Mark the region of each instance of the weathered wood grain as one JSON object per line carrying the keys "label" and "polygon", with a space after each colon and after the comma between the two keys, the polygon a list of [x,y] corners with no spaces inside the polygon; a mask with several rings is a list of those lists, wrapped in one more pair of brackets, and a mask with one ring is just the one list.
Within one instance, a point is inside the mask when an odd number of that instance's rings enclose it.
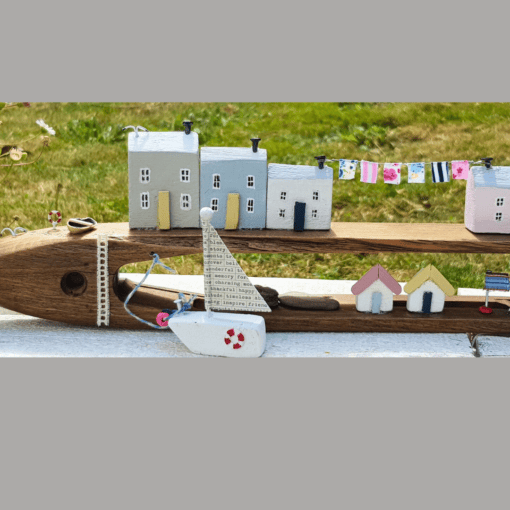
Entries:
{"label": "weathered wood grain", "polygon": [[[110,327],[138,328],[143,326],[125,312],[121,298],[122,289],[116,286],[118,268],[130,263],[150,260],[150,252],[156,252],[163,258],[203,252],[201,229],[160,231],[150,230],[130,230],[127,223],[115,224],[99,224],[96,230],[79,235],[71,235],[65,227],[35,231],[14,237],[0,238],[0,306],[29,315],[74,324],[95,325],[97,316],[97,286],[96,279],[97,235],[103,232],[110,234],[109,245]],[[231,252],[241,253],[424,252],[475,253],[510,253],[510,236],[501,234],[479,235],[471,233],[463,225],[451,224],[334,223],[330,231],[218,231]],[[354,309],[354,295],[339,298],[341,307],[338,312],[306,312],[281,309],[265,315],[268,331],[361,331],[472,332],[494,334],[510,332],[510,321],[504,309],[498,309],[490,316],[481,315],[477,310],[483,299],[478,297],[473,300],[457,297],[450,301],[441,316],[421,316],[406,311],[404,302],[400,310],[397,298],[394,312],[377,316],[361,314]],[[86,287],[80,295],[67,295],[61,287],[62,278],[71,272],[79,272],[86,280]],[[147,296],[148,302],[133,302],[133,311],[153,322],[159,303],[157,292]]]}

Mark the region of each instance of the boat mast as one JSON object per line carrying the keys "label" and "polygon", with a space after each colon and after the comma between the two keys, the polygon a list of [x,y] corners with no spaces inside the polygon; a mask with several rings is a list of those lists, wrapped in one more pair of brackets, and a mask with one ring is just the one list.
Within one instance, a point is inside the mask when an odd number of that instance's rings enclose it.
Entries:
{"label": "boat mast", "polygon": [[200,212],[201,224],[203,239],[204,270],[204,284],[205,306],[207,312],[209,316],[212,314],[211,307],[211,292],[212,278],[210,264],[210,229],[211,225],[210,223],[214,213],[212,209],[207,207],[203,207]]}

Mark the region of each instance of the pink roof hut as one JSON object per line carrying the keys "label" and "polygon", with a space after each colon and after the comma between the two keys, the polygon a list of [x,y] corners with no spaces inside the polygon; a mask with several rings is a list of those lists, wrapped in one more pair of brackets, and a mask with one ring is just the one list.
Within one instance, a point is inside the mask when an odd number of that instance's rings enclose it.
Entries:
{"label": "pink roof hut", "polygon": [[474,233],[510,233],[510,167],[492,167],[478,166],[471,168],[467,181],[465,203],[465,213],[464,218],[466,227]]}
{"label": "pink roof hut", "polygon": [[356,297],[356,309],[361,312],[379,313],[390,312],[393,308],[393,294],[398,295],[402,292],[400,284],[379,264],[373,267],[359,280],[353,286],[351,291]]}

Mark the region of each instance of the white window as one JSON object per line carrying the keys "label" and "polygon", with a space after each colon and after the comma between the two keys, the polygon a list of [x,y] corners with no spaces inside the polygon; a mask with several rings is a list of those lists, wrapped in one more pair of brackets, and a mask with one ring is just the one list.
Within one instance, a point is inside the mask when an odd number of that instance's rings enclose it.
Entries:
{"label": "white window", "polygon": [[250,188],[254,188],[255,186],[254,176],[250,175],[248,176],[247,177],[247,187]]}
{"label": "white window", "polygon": [[218,211],[218,200],[217,198],[213,198],[211,201],[211,209],[214,211]]}
{"label": "white window", "polygon": [[286,200],[286,192],[282,191],[280,197],[281,200]]}
{"label": "white window", "polygon": [[319,193],[318,191],[314,191],[313,194],[313,200],[319,200]]}
{"label": "white window", "polygon": [[252,213],[254,212],[254,199],[250,198],[248,198],[247,201],[247,212]]}
{"label": "white window", "polygon": [[496,201],[496,206],[503,206],[504,204],[504,198],[497,198]]}
{"label": "white window", "polygon": [[149,193],[145,192],[144,192],[142,193],[141,194],[141,208],[144,209],[149,209],[150,205],[149,200]]}
{"label": "white window", "polygon": [[140,171],[140,182],[142,183],[146,183],[150,182],[150,169],[148,168],[141,168]]}
{"label": "white window", "polygon": [[495,216],[495,220],[498,221],[502,221],[502,214],[501,212],[497,212]]}
{"label": "white window", "polygon": [[285,216],[285,209],[279,209],[279,217],[284,218]]}
{"label": "white window", "polygon": [[213,188],[216,189],[220,189],[220,175],[218,174],[214,174],[213,177]]}
{"label": "white window", "polygon": [[317,218],[318,210],[312,210],[312,218]]}
{"label": "white window", "polygon": [[190,182],[190,169],[181,169],[180,172],[180,178],[181,182]]}
{"label": "white window", "polygon": [[191,198],[189,194],[181,194],[180,201],[180,208],[183,210],[190,210],[191,208]]}

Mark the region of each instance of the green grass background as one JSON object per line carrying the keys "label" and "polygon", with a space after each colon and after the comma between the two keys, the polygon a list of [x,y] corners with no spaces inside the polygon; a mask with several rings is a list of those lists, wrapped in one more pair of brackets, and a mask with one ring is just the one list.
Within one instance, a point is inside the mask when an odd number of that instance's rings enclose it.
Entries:
{"label": "green grass background", "polygon": [[[50,209],[58,208],[65,218],[91,216],[101,222],[128,222],[127,134],[120,129],[127,125],[141,125],[152,131],[182,130],[182,120],[194,120],[193,130],[199,133],[201,146],[249,146],[251,137],[260,135],[270,163],[315,164],[314,156],[325,154],[329,158],[365,159],[383,162],[446,161],[493,156],[497,165],[510,165],[510,104],[497,103],[150,103],[32,103],[31,108],[11,108],[0,112],[0,145],[20,145],[31,153],[29,160],[37,153],[38,137],[46,132],[34,123],[39,117],[56,130],[49,147],[34,165],[0,168],[0,228],[20,226],[30,229],[48,228],[47,215]],[[483,287],[484,270],[510,271],[510,261],[506,255],[399,254],[320,254],[236,255],[237,259],[249,276],[267,276],[336,279],[357,279],[376,263],[382,263],[399,281],[407,281],[421,268],[432,262],[455,287]],[[401,186],[359,183],[359,171],[354,181],[334,181],[332,221],[381,222],[424,223],[463,222],[465,180],[433,185],[428,166],[425,184],[407,184],[407,170],[404,166]],[[169,262],[180,274],[203,274],[202,256],[172,258]],[[144,263],[123,267],[126,272],[143,272],[149,264]],[[338,173],[338,164],[334,162],[335,178]],[[0,164],[8,163],[7,158],[0,158]]]}

